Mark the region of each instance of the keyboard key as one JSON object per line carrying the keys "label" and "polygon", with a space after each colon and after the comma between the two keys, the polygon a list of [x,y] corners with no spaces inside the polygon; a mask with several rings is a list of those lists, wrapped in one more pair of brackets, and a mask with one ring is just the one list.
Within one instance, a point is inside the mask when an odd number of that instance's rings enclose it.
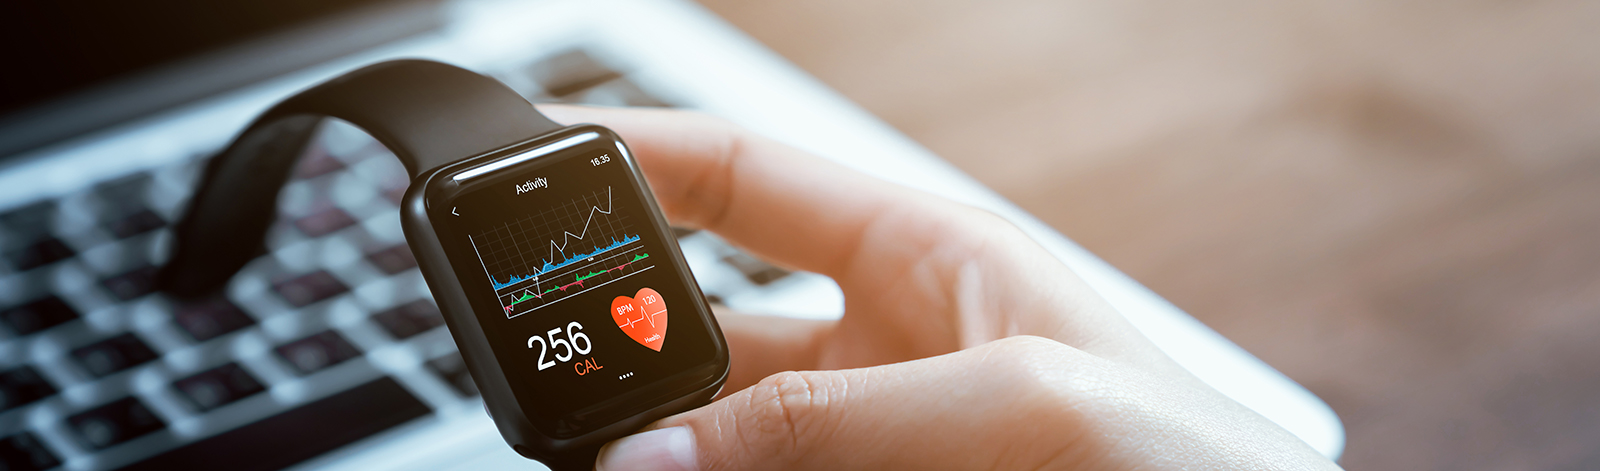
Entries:
{"label": "keyboard key", "polygon": [[406,244],[401,244],[366,255],[367,260],[386,274],[393,275],[417,267],[417,262],[413,254]]}
{"label": "keyboard key", "polygon": [[430,302],[426,300],[417,300],[373,315],[373,319],[389,333],[397,339],[405,339],[445,324],[442,316],[438,309]]}
{"label": "keyboard key", "polygon": [[235,363],[230,363],[174,382],[174,387],[181,392],[202,412],[211,410],[263,391],[264,387],[244,369]]}
{"label": "keyboard key", "polygon": [[41,201],[0,214],[0,226],[4,227],[7,239],[20,242],[16,244],[7,244],[8,248],[25,245],[47,234],[52,228],[56,213],[56,201]]}
{"label": "keyboard key", "polygon": [[108,224],[108,229],[116,238],[121,239],[130,237],[157,229],[166,225],[166,221],[158,214],[148,209],[143,209],[116,219]]}
{"label": "keyboard key", "polygon": [[57,390],[31,367],[23,366],[0,374],[0,412],[20,407],[55,394]]}
{"label": "keyboard key", "polygon": [[391,187],[383,190],[384,197],[396,206],[403,206],[404,196],[409,188],[404,187]]}
{"label": "keyboard key", "polygon": [[275,348],[278,355],[290,364],[302,375],[307,375],[358,356],[362,353],[336,332],[329,330]]}
{"label": "keyboard key", "polygon": [[430,413],[430,409],[392,378],[384,377],[271,417],[198,441],[126,467],[123,471],[191,469],[227,469],[231,471],[249,471],[282,469]]}
{"label": "keyboard key", "polygon": [[152,360],[159,356],[134,334],[126,333],[110,338],[73,350],[71,354],[85,370],[96,377],[103,377]]}
{"label": "keyboard key", "polygon": [[332,155],[321,145],[314,145],[301,157],[294,170],[294,177],[302,179],[312,178],[330,173],[345,168],[344,163]]}
{"label": "keyboard key", "polygon": [[35,437],[30,433],[23,433],[0,439],[0,470],[11,471],[30,471],[43,470],[55,467],[61,464],[58,457],[52,453]]}
{"label": "keyboard key", "polygon": [[772,265],[742,252],[726,256],[722,260],[740,271],[748,280],[757,285],[765,285],[789,275],[790,271]]}
{"label": "keyboard key", "polygon": [[134,397],[127,397],[70,417],[67,420],[71,428],[84,443],[94,449],[104,449],[165,428],[165,423]]}
{"label": "keyboard key", "polygon": [[220,296],[210,299],[179,304],[175,309],[173,314],[175,322],[196,341],[205,341],[216,337],[254,324],[254,320],[229,300]]}
{"label": "keyboard key", "polygon": [[449,355],[428,361],[426,366],[439,374],[460,394],[464,397],[478,396],[479,392],[459,353],[453,352]]}
{"label": "keyboard key", "polygon": [[294,225],[302,232],[311,237],[320,237],[355,224],[355,219],[341,209],[335,207],[325,209],[309,216],[296,220]]}
{"label": "keyboard key", "polygon": [[156,267],[147,265],[109,278],[103,279],[100,284],[120,300],[125,301],[137,298],[153,292],[155,288],[157,275],[160,270]]}
{"label": "keyboard key", "polygon": [[77,311],[56,296],[50,296],[15,307],[0,312],[0,320],[15,336],[26,336],[67,322],[79,317]]}
{"label": "keyboard key", "polygon": [[76,252],[62,241],[52,237],[46,237],[26,247],[7,254],[7,259],[14,270],[23,271],[47,265],[75,256]]}
{"label": "keyboard key", "polygon": [[530,65],[524,72],[534,82],[539,83],[549,96],[560,97],[577,92],[607,81],[621,74],[602,64],[582,50],[571,50]]}
{"label": "keyboard key", "polygon": [[113,214],[122,214],[134,212],[145,203],[154,177],[148,173],[140,173],[123,177],[107,182],[96,185],[92,191],[104,204],[103,205]]}
{"label": "keyboard key", "polygon": [[347,292],[348,288],[331,274],[325,271],[318,271],[274,284],[274,289],[294,307],[303,307],[332,297]]}

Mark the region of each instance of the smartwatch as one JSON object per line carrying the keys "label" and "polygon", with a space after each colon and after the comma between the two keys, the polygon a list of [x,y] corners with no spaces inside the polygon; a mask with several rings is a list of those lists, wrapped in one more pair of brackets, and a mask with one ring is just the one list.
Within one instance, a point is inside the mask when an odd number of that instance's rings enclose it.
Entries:
{"label": "smartwatch", "polygon": [[412,180],[400,207],[404,235],[497,429],[517,453],[559,470],[592,468],[599,447],[660,418],[708,403],[725,382],[730,361],[726,342],[632,154],[617,134],[598,125],[561,126],[544,117],[525,99],[494,79],[445,64],[417,59],[372,64],[301,92],[266,111],[207,165],[186,214],[176,226],[172,256],[157,278],[160,290],[181,299],[218,293],[234,273],[264,251],[265,233],[275,217],[277,195],[321,118],[342,118],[371,134],[403,162]]}

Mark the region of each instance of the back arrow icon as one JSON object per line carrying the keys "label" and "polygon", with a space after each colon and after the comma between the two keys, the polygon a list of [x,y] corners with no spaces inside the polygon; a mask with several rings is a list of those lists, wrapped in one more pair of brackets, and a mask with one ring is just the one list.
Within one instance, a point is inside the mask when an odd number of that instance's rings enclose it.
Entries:
{"label": "back arrow icon", "polygon": [[456,212],[457,207],[452,207],[452,214],[458,216],[460,215]]}

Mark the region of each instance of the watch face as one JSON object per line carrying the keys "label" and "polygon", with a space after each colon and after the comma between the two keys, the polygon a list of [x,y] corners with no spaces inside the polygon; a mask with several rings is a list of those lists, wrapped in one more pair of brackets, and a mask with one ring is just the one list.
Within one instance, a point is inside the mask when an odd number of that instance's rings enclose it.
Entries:
{"label": "watch face", "polygon": [[444,180],[430,183],[429,214],[465,296],[516,397],[534,425],[557,437],[576,435],[674,398],[686,388],[721,375],[725,357],[708,311],[680,253],[624,146],[603,128],[585,127],[531,149],[515,149],[436,177]]}

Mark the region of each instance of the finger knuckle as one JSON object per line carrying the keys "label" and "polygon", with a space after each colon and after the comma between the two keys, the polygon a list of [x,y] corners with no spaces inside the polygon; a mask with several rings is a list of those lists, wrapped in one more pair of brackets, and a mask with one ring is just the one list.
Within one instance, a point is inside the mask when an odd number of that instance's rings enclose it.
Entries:
{"label": "finger knuckle", "polygon": [[1046,423],[1079,423],[1088,417],[1118,409],[1128,402],[1128,392],[1138,390],[1115,364],[1053,340],[1029,336],[1018,336],[990,342],[995,351],[986,358],[987,366],[997,373],[995,380],[1004,384],[1018,401],[1014,402],[1027,408],[1027,413]]}
{"label": "finger knuckle", "polygon": [[1020,392],[1054,395],[1064,387],[1065,377],[1071,369],[1071,360],[1075,351],[1070,347],[1050,339],[1033,336],[1012,336],[991,343],[994,352],[986,357],[987,368]]}
{"label": "finger knuckle", "polygon": [[836,382],[832,376],[822,372],[810,372],[804,373],[791,371],[775,374],[764,379],[751,389],[745,422],[740,428],[744,433],[754,435],[745,437],[747,443],[776,448],[775,453],[791,452],[817,432],[835,401]]}
{"label": "finger knuckle", "polygon": [[1064,350],[1071,349],[1060,342],[1047,338],[1031,335],[1017,335],[1000,339],[992,342],[993,347],[1003,352],[1024,360],[1029,363],[1045,361],[1060,357]]}

